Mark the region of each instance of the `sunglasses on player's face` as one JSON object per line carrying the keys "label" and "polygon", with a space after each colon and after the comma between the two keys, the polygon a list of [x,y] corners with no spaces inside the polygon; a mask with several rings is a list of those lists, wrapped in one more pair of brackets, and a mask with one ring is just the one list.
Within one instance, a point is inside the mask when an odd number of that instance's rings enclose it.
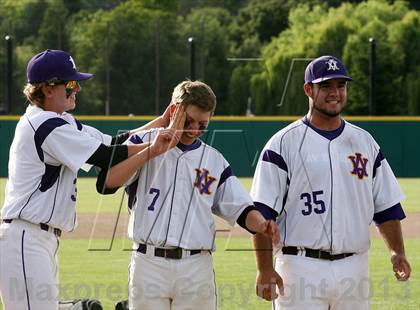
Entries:
{"label": "sunglasses on player's face", "polygon": [[79,85],[78,81],[69,81],[56,80],[52,81],[48,81],[47,83],[49,86],[64,85],[65,85],[66,93],[67,98],[71,95],[74,89],[79,86]]}

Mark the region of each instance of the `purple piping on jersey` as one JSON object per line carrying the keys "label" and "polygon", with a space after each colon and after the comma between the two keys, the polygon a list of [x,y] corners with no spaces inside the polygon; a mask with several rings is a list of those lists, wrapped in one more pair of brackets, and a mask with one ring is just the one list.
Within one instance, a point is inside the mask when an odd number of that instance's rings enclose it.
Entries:
{"label": "purple piping on jersey", "polygon": [[44,161],[44,156],[43,152],[42,147],[41,147],[47,137],[55,128],[68,124],[69,123],[60,118],[51,118],[42,123],[35,132],[34,137],[36,149],[39,157],[42,162]]}
{"label": "purple piping on jersey", "polygon": [[184,152],[189,151],[196,149],[200,147],[202,143],[199,139],[196,139],[192,144],[188,145],[184,144],[180,142],[177,145],[178,148]]}
{"label": "purple piping on jersey", "polygon": [[287,229],[287,212],[285,208],[282,209],[281,214],[284,210],[285,217],[284,215],[284,230],[283,245],[286,245]]}
{"label": "purple piping on jersey", "polygon": [[75,118],[74,117],[77,127],[78,130],[81,131],[83,126],[82,125],[79,120],[78,120]]}
{"label": "purple piping on jersey", "polygon": [[278,166],[278,167],[286,172],[288,172],[288,168],[286,163],[281,155],[271,150],[265,150],[262,156],[262,161],[264,161],[272,163]]}
{"label": "purple piping on jersey", "polygon": [[387,209],[380,212],[374,214],[373,219],[373,220],[377,226],[387,221],[392,220],[401,220],[405,218],[406,218],[406,216],[404,212],[400,203],[397,204]]}
{"label": "purple piping on jersey", "polygon": [[340,127],[332,131],[328,131],[319,129],[315,127],[311,124],[310,123],[306,116],[302,119],[302,122],[308,126],[316,132],[329,140],[332,140],[336,138],[343,132],[345,125],[344,119],[343,121],[341,118],[341,122]]}
{"label": "purple piping on jersey", "polygon": [[277,212],[268,206],[263,203],[255,201],[254,204],[257,210],[263,215],[265,219],[270,220],[274,220],[277,218],[278,214]]}
{"label": "purple piping on jersey", "polygon": [[61,167],[62,166],[57,166],[46,164],[45,165],[45,171],[43,177],[42,175],[41,184],[39,190],[42,192],[44,192],[51,188],[54,185],[58,178],[60,173]]}
{"label": "purple piping on jersey", "polygon": [[29,297],[28,286],[27,282],[25,265],[24,254],[24,241],[25,231],[24,229],[22,233],[21,246],[21,257],[22,261],[23,273],[25,285],[26,294],[28,309],[29,310],[31,309],[30,304]]}
{"label": "purple piping on jersey", "polygon": [[32,192],[27,201],[20,211],[18,217],[19,219],[21,216],[22,212],[26,207],[29,203],[30,199],[31,199],[35,192],[37,192],[40,186],[40,183],[37,188]]}
{"label": "purple piping on jersey", "polygon": [[379,152],[375,160],[374,166],[373,169],[373,177],[374,179],[376,175],[376,171],[381,165],[381,163],[385,158],[381,150],[379,150]]}
{"label": "purple piping on jersey", "polygon": [[221,175],[217,188],[219,188],[229,177],[233,176],[233,172],[231,166],[229,166],[225,168]]}
{"label": "purple piping on jersey", "polygon": [[132,209],[137,200],[137,189],[139,181],[138,177],[135,181],[125,188],[125,190],[128,196],[128,206],[129,210],[133,210]]}
{"label": "purple piping on jersey", "polygon": [[[283,210],[287,200],[288,194],[288,189],[287,189],[283,198],[282,203],[282,208],[281,212]],[[288,177],[287,179],[287,185],[291,184],[290,183],[290,181]]]}
{"label": "purple piping on jersey", "polygon": [[[180,158],[186,153],[182,153],[177,159],[177,162],[176,162],[174,178],[172,193],[169,217],[168,220],[164,245],[166,245],[171,221],[172,212],[174,199],[176,186],[177,174],[179,162]],[[180,243],[181,241],[181,237],[179,241]],[[189,204],[188,209],[190,206]],[[188,212],[187,215],[185,216],[188,216]]]}
{"label": "purple piping on jersey", "polygon": [[143,143],[143,141],[138,135],[134,135],[130,137],[129,140],[131,143],[135,144],[139,144]]}
{"label": "purple piping on jersey", "polygon": [[[195,187],[193,186],[192,185],[190,197],[187,210],[185,215],[181,233],[178,242],[178,247],[180,246],[188,217],[195,191]],[[177,173],[176,171],[175,175],[174,186],[171,203],[170,213],[167,230],[165,241],[165,246],[166,244],[170,225],[170,221],[172,214],[172,210],[175,192],[175,190]],[[206,145],[205,143],[202,151],[198,167],[201,167],[206,149]],[[196,149],[197,148],[201,145],[201,141],[198,139],[190,146],[197,145]],[[187,152],[183,151],[185,152],[179,156],[177,161],[176,170],[177,171],[178,167],[178,165],[179,159]]]}
{"label": "purple piping on jersey", "polygon": [[331,236],[330,247],[330,251],[332,251],[333,245],[333,192],[334,194],[333,185],[334,184],[333,177],[332,159],[331,156],[331,139],[328,144],[328,152],[330,168],[330,179],[331,185],[330,194],[331,192],[330,199],[330,213],[331,217],[330,222],[330,232]]}
{"label": "purple piping on jersey", "polygon": [[[55,193],[54,198],[53,205],[49,219],[44,223],[49,223],[51,221],[55,208],[56,204],[56,200],[58,191],[59,185],[60,180],[58,179]],[[72,194],[71,199],[73,199],[73,195]],[[75,201],[74,199],[73,201]]]}

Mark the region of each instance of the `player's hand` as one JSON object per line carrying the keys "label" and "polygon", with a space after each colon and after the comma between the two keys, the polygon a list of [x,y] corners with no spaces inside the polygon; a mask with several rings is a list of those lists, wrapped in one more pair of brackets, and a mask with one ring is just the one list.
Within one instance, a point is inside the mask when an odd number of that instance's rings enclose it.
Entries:
{"label": "player's hand", "polygon": [[395,253],[391,255],[391,261],[396,279],[399,281],[405,281],[409,279],[411,272],[411,267],[404,254],[397,254]]}
{"label": "player's hand", "polygon": [[158,131],[158,133],[150,146],[150,151],[151,157],[155,157],[167,151],[177,145],[181,137],[181,132],[170,128],[165,128],[167,129],[162,129]]}
{"label": "player's hand", "polygon": [[256,295],[268,301],[276,299],[279,295],[284,296],[284,290],[283,281],[279,274],[275,271],[273,267],[270,267],[266,270],[257,272],[256,283]]}
{"label": "player's hand", "polygon": [[260,232],[261,233],[266,236],[271,238],[273,246],[275,246],[279,245],[280,241],[280,236],[278,226],[273,220],[266,220],[263,224],[263,226]]}
{"label": "player's hand", "polygon": [[169,104],[160,118],[161,122],[160,127],[164,127],[165,128],[169,126],[170,122],[170,108],[171,104]]}
{"label": "player's hand", "polygon": [[175,110],[170,119],[170,122],[168,128],[173,129],[177,131],[181,132],[184,130],[184,126],[186,117],[185,109],[184,105],[180,104],[177,104]]}

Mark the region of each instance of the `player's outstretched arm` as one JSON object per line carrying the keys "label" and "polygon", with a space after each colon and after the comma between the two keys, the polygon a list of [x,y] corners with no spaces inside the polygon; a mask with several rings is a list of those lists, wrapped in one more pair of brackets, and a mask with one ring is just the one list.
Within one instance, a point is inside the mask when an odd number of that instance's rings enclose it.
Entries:
{"label": "player's outstretched arm", "polygon": [[180,132],[173,129],[167,128],[159,131],[156,137],[151,144],[149,144],[139,152],[109,169],[106,176],[105,185],[106,188],[117,188],[122,186],[136,173],[137,169],[142,167],[150,160],[172,148],[179,142],[180,136]]}
{"label": "player's outstretched arm", "polygon": [[186,116],[182,105],[172,105],[172,116],[168,128],[160,130],[152,143],[132,144],[127,145],[128,150],[126,159],[118,161],[108,170],[109,164],[106,165],[99,174],[96,186],[99,193],[104,194],[112,194],[129,180],[131,176],[149,160],[174,147],[179,141],[182,134]]}
{"label": "player's outstretched arm", "polygon": [[257,233],[253,236],[254,246],[257,264],[256,293],[258,296],[267,300],[275,300],[278,296],[275,288],[278,287],[280,294],[283,295],[283,283],[282,279],[275,270],[273,266],[272,249],[272,245],[279,245],[280,239],[278,226],[274,221],[265,219],[258,210],[253,210],[248,213],[246,220],[246,225],[249,230],[256,232]]}
{"label": "player's outstretched arm", "polygon": [[273,266],[272,249],[272,243],[271,239],[263,234],[258,233],[253,236],[253,243],[255,252],[257,268],[256,285],[256,295],[268,301],[276,299],[278,296],[276,288],[278,288],[280,295],[284,295],[284,290],[283,281],[279,274],[275,270]]}
{"label": "player's outstretched arm", "polygon": [[396,279],[400,281],[405,281],[409,279],[411,272],[411,267],[405,255],[405,252],[403,239],[400,220],[390,220],[376,226],[378,229],[387,246],[390,251],[391,255],[391,261]]}

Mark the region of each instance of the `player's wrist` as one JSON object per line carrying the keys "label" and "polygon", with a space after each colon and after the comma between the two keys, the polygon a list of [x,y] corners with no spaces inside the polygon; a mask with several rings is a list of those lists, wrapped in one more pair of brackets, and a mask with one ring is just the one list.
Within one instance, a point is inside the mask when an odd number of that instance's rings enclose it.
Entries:
{"label": "player's wrist", "polygon": [[155,146],[157,145],[151,144],[147,147],[148,160],[150,160],[158,156],[159,155],[159,151],[157,147]]}
{"label": "player's wrist", "polygon": [[405,252],[403,251],[401,252],[391,251],[391,258],[396,257],[401,257],[401,256],[405,257]]}
{"label": "player's wrist", "polygon": [[156,123],[157,127],[166,127],[169,123],[170,122],[165,122],[165,119],[161,116],[160,116],[156,118]]}
{"label": "player's wrist", "polygon": [[270,273],[274,271],[274,269],[271,262],[271,264],[265,264],[265,263],[260,266],[257,265],[257,277],[258,275],[262,276]]}

